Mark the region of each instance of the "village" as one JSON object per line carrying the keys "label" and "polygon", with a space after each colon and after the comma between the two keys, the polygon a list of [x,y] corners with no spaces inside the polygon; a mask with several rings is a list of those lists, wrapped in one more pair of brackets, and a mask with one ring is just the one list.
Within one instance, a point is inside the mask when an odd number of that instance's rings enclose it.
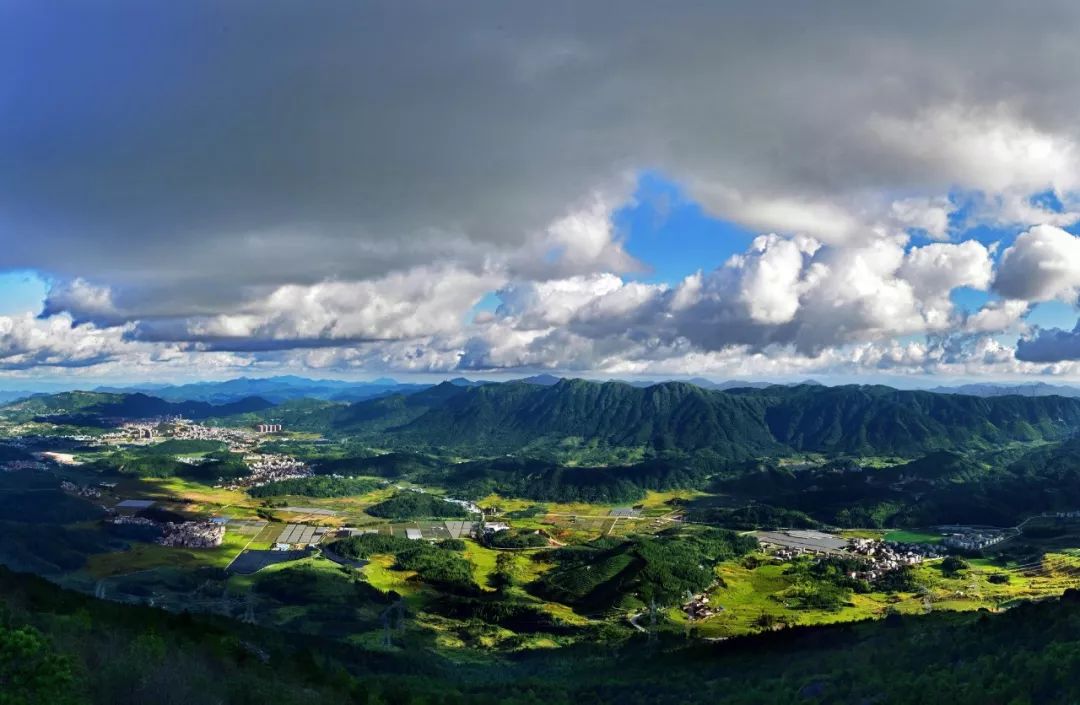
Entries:
{"label": "village", "polygon": [[106,519],[106,524],[121,527],[135,527],[147,530],[158,535],[156,543],[164,546],[186,548],[212,548],[222,545],[225,535],[226,528],[224,524],[208,520],[198,520],[175,522],[159,522],[147,517],[134,515],[116,514]]}
{"label": "village", "polygon": [[860,558],[859,568],[851,572],[850,577],[871,582],[878,580],[885,574],[907,566],[917,565],[928,559],[943,557],[947,552],[947,548],[939,544],[890,542],[878,539],[860,538],[846,538],[822,532],[792,530],[788,531],[756,532],[758,539],[775,561],[788,562],[804,556],[823,558],[831,556]]}

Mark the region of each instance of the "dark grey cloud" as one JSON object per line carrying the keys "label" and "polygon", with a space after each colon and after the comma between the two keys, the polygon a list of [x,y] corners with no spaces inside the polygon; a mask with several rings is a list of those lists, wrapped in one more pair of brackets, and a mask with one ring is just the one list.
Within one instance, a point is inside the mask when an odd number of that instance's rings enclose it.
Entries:
{"label": "dark grey cloud", "polygon": [[1030,337],[1020,339],[1017,344],[1015,356],[1018,360],[1037,363],[1051,363],[1075,360],[1080,360],[1080,321],[1077,327],[1070,331],[1057,328],[1037,328]]}
{"label": "dark grey cloud", "polygon": [[1073,3],[1041,3],[1038,11],[1004,2],[972,6],[962,3],[830,3],[829,10],[803,3],[437,3],[151,2],[6,3],[0,13],[0,226],[5,234],[0,267],[36,267],[58,276],[112,285],[117,310],[140,316],[195,315],[226,310],[284,284],[367,278],[395,268],[450,261],[476,267],[500,253],[510,258],[540,230],[597,191],[622,193],[625,174],[645,167],[665,170],[718,210],[755,223],[772,224],[771,199],[832,203],[858,212],[865,192],[947,189],[970,172],[928,150],[909,149],[924,132],[892,129],[942,106],[992,110],[1006,104],[1017,120],[1050,133],[1074,134],[1080,91],[1065,67],[1076,65],[1080,48],[1072,39],[1079,10]]}

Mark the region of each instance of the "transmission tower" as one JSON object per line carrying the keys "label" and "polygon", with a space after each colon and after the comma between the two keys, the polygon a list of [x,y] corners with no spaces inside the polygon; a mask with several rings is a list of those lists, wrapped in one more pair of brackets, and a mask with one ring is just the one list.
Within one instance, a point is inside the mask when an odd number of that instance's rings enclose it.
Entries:
{"label": "transmission tower", "polygon": [[385,609],[380,616],[380,620],[383,627],[383,634],[382,643],[385,648],[393,647],[392,632],[394,628],[394,618],[397,617],[396,629],[403,633],[405,626],[405,604],[403,598],[399,597],[396,601]]}
{"label": "transmission tower", "polygon": [[380,618],[383,628],[383,633],[382,644],[384,648],[390,648],[392,645],[390,621],[390,608],[384,610],[380,616]]}
{"label": "transmission tower", "polygon": [[246,594],[245,603],[245,612],[242,621],[249,624],[254,624],[257,622],[255,614],[255,603],[253,594],[249,592]]}

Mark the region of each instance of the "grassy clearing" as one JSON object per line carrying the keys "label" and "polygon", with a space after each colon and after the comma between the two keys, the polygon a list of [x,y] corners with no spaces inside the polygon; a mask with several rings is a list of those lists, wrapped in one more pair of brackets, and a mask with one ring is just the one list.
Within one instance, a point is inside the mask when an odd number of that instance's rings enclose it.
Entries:
{"label": "grassy clearing", "polygon": [[370,584],[384,593],[393,591],[402,596],[410,608],[415,610],[421,608],[429,594],[431,590],[417,580],[413,579],[417,574],[413,571],[401,571],[392,569],[396,559],[392,556],[383,555],[370,557],[370,562],[361,570]]}
{"label": "grassy clearing", "polygon": [[874,529],[844,529],[834,532],[837,534],[845,538],[880,539],[882,539],[885,532]]}
{"label": "grassy clearing", "polygon": [[482,546],[472,540],[466,540],[465,558],[469,561],[474,579],[481,589],[492,592],[494,588],[490,586],[490,578],[496,570],[496,562],[499,552]]}
{"label": "grassy clearing", "polygon": [[241,505],[256,506],[256,502],[242,491],[211,487],[202,483],[177,477],[167,478],[143,478],[142,482],[153,494],[171,497],[188,499],[202,504],[222,506]]}
{"label": "grassy clearing", "polygon": [[941,542],[943,537],[938,533],[920,531],[916,530],[897,530],[886,533],[884,537],[885,541],[916,544],[917,543],[937,543]]}

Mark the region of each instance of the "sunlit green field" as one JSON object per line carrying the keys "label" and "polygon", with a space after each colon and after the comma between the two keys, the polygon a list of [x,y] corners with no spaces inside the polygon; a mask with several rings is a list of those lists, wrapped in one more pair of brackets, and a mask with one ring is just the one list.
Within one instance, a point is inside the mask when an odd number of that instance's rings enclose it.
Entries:
{"label": "sunlit green field", "polygon": [[901,543],[938,543],[943,539],[940,534],[928,532],[897,530],[888,532],[883,537],[885,541]]}
{"label": "sunlit green field", "polygon": [[[723,584],[710,591],[711,605],[724,608],[718,615],[693,624],[704,636],[730,636],[760,631],[766,615],[785,625],[825,624],[883,617],[890,612],[915,613],[937,610],[967,611],[981,609],[1001,609],[1016,600],[1046,598],[1080,584],[1080,556],[1052,553],[1034,566],[999,566],[986,559],[971,559],[968,568],[953,576],[944,575],[940,567],[941,560],[930,561],[915,568],[915,574],[922,589],[915,593],[884,593],[852,594],[848,605],[835,610],[798,609],[787,604],[784,594],[795,583],[787,573],[790,564],[769,563],[750,569],[738,562],[725,563],[716,569]],[[686,620],[681,610],[671,610],[668,615],[675,621],[685,624]],[[1006,576],[1009,582],[995,583],[990,580],[993,575]]]}
{"label": "sunlit green field", "polygon": [[163,567],[176,568],[218,567],[223,569],[250,543],[252,535],[227,530],[222,545],[214,548],[204,549],[169,547],[151,543],[133,542],[128,550],[94,555],[88,559],[86,571],[93,576],[101,578],[110,577]]}

